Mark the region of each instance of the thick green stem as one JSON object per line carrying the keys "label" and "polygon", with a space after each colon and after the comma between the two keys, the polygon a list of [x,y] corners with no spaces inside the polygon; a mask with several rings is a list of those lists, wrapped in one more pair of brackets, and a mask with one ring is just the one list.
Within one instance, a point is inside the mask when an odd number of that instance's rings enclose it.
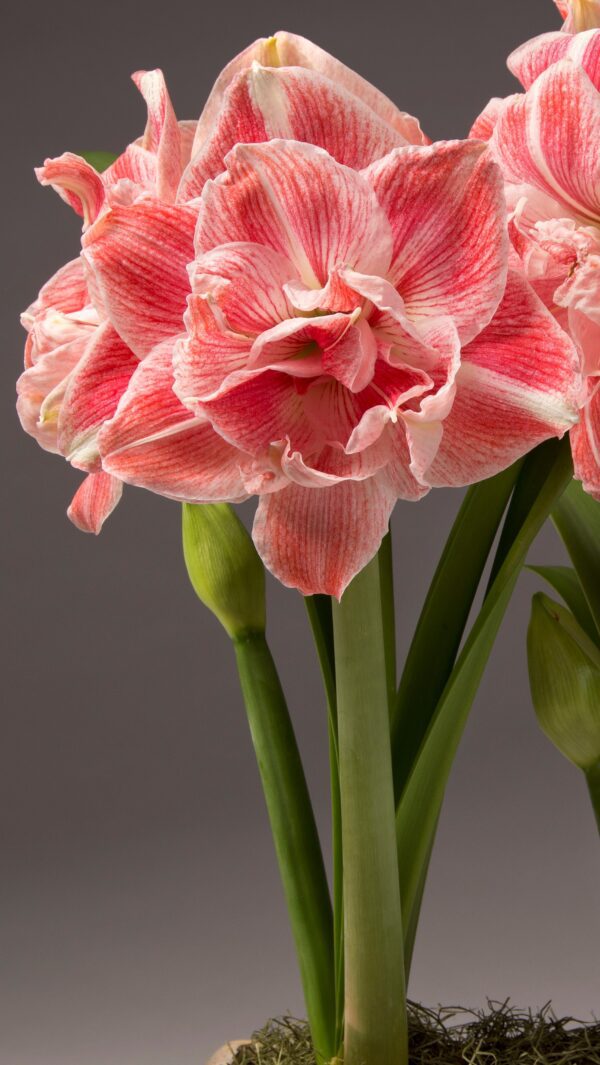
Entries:
{"label": "thick green stem", "polygon": [[389,712],[391,717],[395,711],[397,682],[396,671],[396,637],[394,591],[393,560],[393,552],[391,527],[383,539],[378,554],[381,591],[382,619],[388,693]]}
{"label": "thick green stem", "polygon": [[382,620],[379,560],[375,558],[352,582],[339,603],[333,602],[344,883],[345,1010],[344,1065],[406,1065],[408,1058],[402,927],[395,830],[395,821],[384,638]]}
{"label": "thick green stem", "polygon": [[333,629],[331,599],[323,595],[307,596],[305,601],[322,673],[327,701],[330,772],[332,871],[333,897],[333,924],[336,1014],[336,1047],[340,1048],[343,1035],[344,988],[343,931],[343,869],[341,831],[341,814],[337,728],[337,704],[333,639]]}
{"label": "thick green stem", "polygon": [[600,833],[600,760],[586,772],[586,779],[590,796],[598,827]]}
{"label": "thick green stem", "polygon": [[335,1052],[335,986],[332,915],[328,885],[313,811],[292,725],[274,662],[263,634],[256,633],[234,642],[236,659],[254,747],[260,773],[297,952],[309,1023],[318,1063],[328,1062]]}

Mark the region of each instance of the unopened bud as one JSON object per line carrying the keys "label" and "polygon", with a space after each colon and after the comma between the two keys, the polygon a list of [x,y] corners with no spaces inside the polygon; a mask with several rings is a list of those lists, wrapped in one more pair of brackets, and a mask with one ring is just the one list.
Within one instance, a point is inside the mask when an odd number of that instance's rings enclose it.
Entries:
{"label": "unopened bud", "polygon": [[196,594],[218,619],[233,639],[238,639],[250,633],[264,632],[266,611],[265,602],[265,581],[264,568],[249,534],[230,506],[224,503],[197,505],[183,504],[183,543],[184,557],[189,577]]}
{"label": "unopened bud", "polygon": [[532,611],[527,640],[530,684],[534,708],[541,728],[563,755],[586,772],[600,759],[600,651],[566,608],[541,593],[537,593],[532,599]]}

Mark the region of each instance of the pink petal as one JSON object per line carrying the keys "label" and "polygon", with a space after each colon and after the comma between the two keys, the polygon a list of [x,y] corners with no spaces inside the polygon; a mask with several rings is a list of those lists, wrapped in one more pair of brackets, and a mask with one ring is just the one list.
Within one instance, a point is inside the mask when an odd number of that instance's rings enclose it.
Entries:
{"label": "pink petal", "polygon": [[250,68],[255,61],[266,67],[301,67],[318,72],[368,105],[376,115],[395,129],[410,143],[424,143],[425,139],[415,118],[399,110],[388,98],[362,77],[316,45],[301,36],[280,31],[272,37],[259,39],[237,56],[226,66],[217,80],[198,123],[194,151],[198,151],[208,138],[222,108],[224,96],[230,84],[238,74]]}
{"label": "pink petal", "polygon": [[204,297],[192,295],[189,299],[184,321],[188,331],[187,337],[180,340],[174,354],[175,390],[183,402],[195,410],[202,401],[213,399],[226,392],[244,378],[252,344],[251,338],[234,332],[224,327],[222,319],[211,302]]}
{"label": "pink petal", "polygon": [[88,474],[78,489],[67,511],[67,515],[76,527],[83,532],[98,534],[104,522],[112,512],[121,498],[123,485],[121,481],[100,470],[100,472]]}
{"label": "pink petal", "polygon": [[138,360],[120,338],[110,323],[106,322],[97,329],[94,339],[88,347],[85,355],[71,376],[61,408],[58,426],[59,432],[58,439],[61,452],[75,467],[92,471],[98,467],[99,457],[97,442],[98,433],[103,424],[112,417],[134,371],[138,365]]}
{"label": "pink petal", "polygon": [[586,404],[581,412],[581,421],[571,430],[570,438],[576,478],[582,481],[584,490],[600,502],[600,378],[588,378],[588,398]]}
{"label": "pink petal", "polygon": [[17,382],[17,412],[23,429],[35,438],[39,445],[45,449],[54,453],[62,453],[58,438],[58,418],[69,376],[82,358],[90,339],[89,334],[80,336],[45,353],[22,373]]}
{"label": "pink petal", "polygon": [[156,190],[158,197],[166,202],[174,201],[181,174],[181,141],[179,125],[176,118],[162,71],[157,69],[150,71],[138,71],[132,75],[133,81],[143,96],[148,108],[148,120],[141,144],[142,148],[154,153],[157,158],[157,186]]}
{"label": "pink petal", "polygon": [[83,255],[92,271],[95,284],[107,313],[120,336],[138,357],[142,358],[159,342],[182,331],[184,313],[189,286],[186,264],[193,258],[193,238],[195,211],[185,206],[167,206],[154,201],[145,201],[126,208],[116,208],[101,218],[86,234],[83,240]]}
{"label": "pink petal", "polygon": [[207,179],[215,177],[223,171],[223,160],[236,143],[256,143],[278,138],[307,142],[323,148],[339,162],[356,169],[366,166],[394,148],[409,141],[352,93],[318,73],[298,67],[270,68],[255,63],[251,69],[237,76],[226,92],[221,110],[210,135],[194,156],[182,180],[178,198],[184,201],[199,195]]}
{"label": "pink petal", "polygon": [[488,323],[501,298],[505,283],[508,249],[505,216],[505,205],[501,174],[482,145],[474,141],[440,143],[428,148],[405,148],[396,150],[364,171],[385,210],[393,230],[394,248],[389,276],[403,299],[408,316],[415,321],[428,317],[452,316],[463,343],[471,339]]}
{"label": "pink petal", "polygon": [[97,171],[80,156],[67,152],[59,157],[45,160],[44,166],[36,169],[36,176],[42,185],[51,185],[55,190],[84,220],[84,228],[94,222],[104,204],[105,195],[103,182]]}
{"label": "pink petal", "polygon": [[270,370],[266,370],[240,384],[230,391],[202,404],[201,408],[219,433],[233,445],[253,455],[261,455],[267,453],[271,445],[288,440],[292,449],[301,453],[319,451],[323,443],[322,435],[305,416],[303,396],[297,388],[294,379],[285,374]]}
{"label": "pink petal", "polygon": [[256,244],[237,242],[220,246],[196,259],[190,268],[192,291],[202,296],[208,296],[211,303],[217,305],[230,329],[235,332],[257,335],[277,322],[290,317],[291,308],[283,290],[286,283],[297,277],[297,272],[287,258],[269,248]]}
{"label": "pink petal", "polygon": [[206,419],[197,417],[178,400],[173,391],[172,357],[174,341],[170,340],[160,345],[138,366],[120,402],[114,417],[101,431],[98,440],[104,468],[128,483],[137,485],[171,498],[196,502],[219,499],[238,501],[246,497],[240,473],[240,466],[245,457],[216,434]]}
{"label": "pink petal", "polygon": [[396,497],[382,474],[360,481],[344,481],[325,488],[307,488],[294,485],[261,497],[254,522],[253,537],[257,548],[266,566],[284,585],[296,588],[304,595],[327,594],[340,598],[348,584],[375,554],[387,529],[389,519]]}
{"label": "pink petal", "polygon": [[493,97],[488,103],[473,124],[468,137],[488,142],[491,137],[504,102],[501,98]]}
{"label": "pink petal", "polygon": [[137,200],[142,192],[149,193],[156,191],[157,181],[157,158],[155,154],[137,144],[131,144],[125,150],[101,175],[106,191],[107,201],[110,207],[123,206],[129,206]]}
{"label": "pink petal", "polygon": [[457,377],[457,392],[451,412],[445,420],[442,440],[436,457],[427,473],[427,482],[433,486],[464,485],[483,479],[501,470],[545,439],[563,435],[577,418],[576,396],[579,385],[576,354],[572,343],[521,276],[511,271],[503,301],[489,326],[462,352],[462,365]]}
{"label": "pink petal", "polygon": [[368,183],[357,173],[337,163],[323,150],[310,145],[293,141],[272,141],[266,144],[238,145],[227,157],[228,172],[216,181],[207,183],[203,192],[196,234],[197,254],[229,241],[247,241],[266,245],[290,259],[304,282],[311,287],[321,287],[326,283],[330,270],[341,262],[368,273],[385,273],[389,263],[391,236],[388,224]]}
{"label": "pink petal", "polygon": [[597,220],[600,214],[600,95],[584,72],[570,62],[565,61],[554,65],[539,77],[528,92],[508,99],[496,126],[491,142],[493,150],[501,164],[507,180],[516,183],[524,182],[534,185],[586,220]]}
{"label": "pink petal", "polygon": [[89,301],[86,281],[84,276],[82,259],[78,258],[69,262],[57,271],[49,281],[44,284],[40,291],[37,299],[22,316],[22,322],[26,328],[30,329],[33,321],[42,311],[51,307],[57,308],[64,314],[80,311]]}

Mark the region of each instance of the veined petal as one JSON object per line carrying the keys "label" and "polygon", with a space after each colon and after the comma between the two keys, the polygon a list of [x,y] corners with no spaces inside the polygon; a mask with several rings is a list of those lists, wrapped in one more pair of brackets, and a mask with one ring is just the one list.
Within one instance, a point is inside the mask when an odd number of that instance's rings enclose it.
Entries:
{"label": "veined petal", "polygon": [[587,383],[588,393],[586,402],[581,412],[580,422],[572,428],[570,438],[574,464],[575,477],[582,482],[584,490],[600,502],[600,377],[589,377]]}
{"label": "veined petal", "polygon": [[297,276],[297,271],[285,256],[259,244],[237,242],[222,245],[199,257],[189,268],[192,290],[195,294],[208,297],[210,303],[218,305],[228,327],[235,332],[255,336],[277,323],[291,316],[291,307],[285,295],[284,286]]}
{"label": "veined petal", "polygon": [[42,311],[52,307],[59,309],[64,315],[82,310],[89,302],[88,292],[81,257],[64,264],[42,287],[36,300],[22,315],[22,323],[26,329],[30,329],[36,318]]}
{"label": "veined petal", "polygon": [[70,377],[61,407],[58,423],[58,440],[60,451],[77,468],[93,471],[99,467],[99,455],[97,443],[98,432],[104,423],[113,416],[119,401],[138,363],[137,358],[124,343],[109,322],[105,322],[97,330],[82,359]]}
{"label": "veined petal", "polygon": [[501,298],[506,278],[508,251],[505,202],[501,174],[482,145],[474,141],[440,142],[428,148],[404,148],[396,150],[364,171],[386,213],[393,232],[394,246],[389,276],[404,301],[408,316],[415,321],[427,317],[452,316],[462,341],[466,343],[489,322]]}
{"label": "veined petal", "polygon": [[486,142],[490,139],[494,129],[504,102],[503,98],[493,97],[489,101],[472,126],[469,135],[470,139],[478,139]]}
{"label": "veined petal", "polygon": [[351,580],[375,554],[387,529],[389,519],[396,498],[383,473],[360,481],[343,481],[323,488],[308,488],[295,484],[261,497],[254,522],[253,539],[266,566],[284,585],[296,588],[304,595],[319,594],[334,595],[339,598]]}
{"label": "veined petal", "polygon": [[382,93],[358,74],[309,40],[298,35],[281,31],[270,37],[257,40],[232,60],[224,69],[215,84],[198,123],[193,153],[199,150],[208,138],[222,108],[224,95],[235,77],[252,66],[255,61],[266,67],[301,67],[318,72],[357,97],[371,108],[373,112],[396,130],[410,143],[425,143],[425,138],[416,119],[400,110]]}
{"label": "veined petal", "polygon": [[562,435],[576,422],[579,379],[576,353],[572,343],[521,276],[511,271],[503,300],[492,322],[462,353],[462,364],[456,379],[457,390],[452,409],[443,423],[444,433],[436,457],[426,475],[428,483],[433,486],[465,485],[486,478],[504,468],[545,439]]}
{"label": "veined petal", "polygon": [[386,273],[389,262],[391,247],[391,231],[384,214],[367,182],[357,173],[337,163],[322,149],[301,142],[273,140],[265,144],[239,145],[226,157],[228,172],[216,181],[209,181],[204,188],[196,233],[196,249],[198,255],[220,244],[242,240],[266,245],[290,259],[304,283],[319,289],[326,283],[331,269],[341,263],[369,273]]}
{"label": "veined petal", "polygon": [[188,307],[183,319],[189,335],[179,341],[174,355],[175,389],[183,403],[196,411],[202,401],[212,399],[229,390],[238,379],[233,376],[245,370],[252,345],[252,339],[246,335],[236,333],[224,327],[218,306],[204,296],[193,295],[188,298]]}
{"label": "veined petal", "polygon": [[216,177],[223,169],[223,159],[236,143],[255,143],[278,138],[306,142],[323,148],[339,162],[355,169],[363,167],[400,145],[407,144],[408,140],[356,96],[328,78],[314,71],[295,66],[276,68],[262,66],[255,61],[251,68],[237,76],[226,92],[221,110],[208,138],[194,156],[181,183],[179,198],[184,201],[199,195],[207,179]]}
{"label": "veined petal", "polygon": [[508,181],[517,183],[526,182],[537,187],[558,201],[582,220],[599,222],[600,216],[600,94],[582,69],[567,61],[561,61],[540,75],[526,94],[513,96],[506,101],[490,143]]}
{"label": "veined petal", "polygon": [[41,185],[51,185],[64,201],[68,203],[84,219],[84,228],[90,225],[95,220],[103,206],[105,198],[104,186],[101,177],[95,169],[82,158],[72,153],[67,152],[56,158],[46,159],[43,166],[34,170]]}
{"label": "veined petal", "polygon": [[148,109],[148,119],[141,143],[141,147],[153,153],[157,156],[157,186],[156,190],[158,197],[166,202],[174,202],[181,174],[181,141],[180,130],[170,98],[162,71],[157,69],[150,71],[138,71],[132,75],[132,79],[144,98]]}
{"label": "veined petal", "polygon": [[100,297],[117,332],[138,357],[143,358],[160,340],[181,333],[189,285],[186,265],[193,257],[194,210],[185,206],[171,206],[152,201],[144,201],[125,208],[116,208],[101,218],[86,234],[83,241],[83,255],[91,269]]}
{"label": "veined petal", "polygon": [[58,416],[69,376],[82,358],[90,338],[82,335],[43,354],[33,365],[29,365],[17,380],[17,412],[23,429],[35,438],[41,447],[53,453],[61,453],[58,438]]}
{"label": "veined petal", "polygon": [[111,421],[104,426],[98,439],[103,468],[127,482],[175,499],[196,502],[215,500],[239,501],[247,496],[241,479],[240,466],[246,457],[226,443],[212,428],[204,417],[195,415],[180,402],[174,393],[172,359],[175,340],[170,339],[157,346],[137,367]]}
{"label": "veined petal", "polygon": [[319,449],[323,442],[321,433],[312,425],[305,415],[303,395],[296,386],[295,379],[286,374],[269,369],[242,382],[226,393],[201,404],[201,409],[206,414],[216,430],[233,445],[253,455],[267,454],[270,446],[289,439],[292,450],[310,454]]}
{"label": "veined petal", "polygon": [[80,531],[98,534],[104,522],[112,512],[121,498],[123,485],[121,481],[102,471],[89,474],[78,489],[67,511],[68,517]]}
{"label": "veined petal", "polygon": [[600,29],[590,29],[573,35],[562,32],[545,33],[523,44],[510,55],[507,62],[510,70],[521,82],[527,91],[534,82],[547,68],[563,59],[569,59],[575,64],[581,66],[595,86],[600,90]]}

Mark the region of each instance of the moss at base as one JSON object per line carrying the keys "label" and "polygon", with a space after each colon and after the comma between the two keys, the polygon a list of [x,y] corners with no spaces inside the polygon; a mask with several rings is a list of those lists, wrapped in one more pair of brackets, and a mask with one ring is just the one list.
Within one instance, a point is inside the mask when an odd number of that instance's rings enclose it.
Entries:
{"label": "moss at base", "polygon": [[[454,1008],[443,1009],[436,1012],[413,1003],[409,1004],[409,1029],[410,1065],[534,1065],[600,1065],[600,1022],[589,1025],[571,1018],[556,1018],[549,1005],[536,1014],[512,1008],[507,1003],[499,1004],[490,1002],[486,1011],[475,1012]],[[285,1018],[269,1023],[253,1035],[254,1045],[240,1049],[234,1059],[236,1065],[314,1065],[315,1060],[308,1030],[304,1022]]]}

